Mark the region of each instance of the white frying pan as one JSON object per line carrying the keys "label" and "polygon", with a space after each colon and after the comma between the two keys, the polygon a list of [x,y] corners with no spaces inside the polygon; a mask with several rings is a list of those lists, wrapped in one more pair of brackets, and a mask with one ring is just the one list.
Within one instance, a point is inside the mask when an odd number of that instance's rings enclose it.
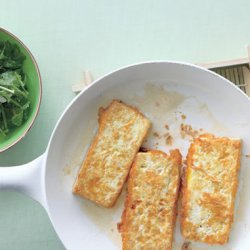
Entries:
{"label": "white frying pan", "polygon": [[[243,142],[242,163],[239,179],[240,179],[236,202],[235,220],[231,234],[230,241],[226,246],[214,247],[192,242],[192,249],[250,249],[250,158],[246,156],[250,154],[250,99],[231,83],[223,78],[211,72],[196,66],[187,64],[170,62],[151,62],[134,65],[120,69],[103,77],[95,82],[72,101],[59,120],[52,134],[49,144],[45,153],[34,161],[22,166],[6,168],[0,168],[0,189],[11,189],[25,193],[41,203],[47,211],[57,233],[66,248],[75,250],[82,249],[93,250],[100,249],[104,250],[121,249],[121,241],[115,225],[119,222],[123,206],[125,192],[124,190],[115,207],[111,209],[102,208],[70,193],[76,175],[87,148],[97,128],[97,118],[98,108],[102,105],[106,106],[112,99],[119,99],[129,104],[137,106],[154,123],[145,145],[167,151],[171,148],[179,147],[185,157],[191,136],[180,133],[180,124],[190,124],[194,130],[202,129],[213,134],[242,138]],[[184,241],[179,232],[179,227],[177,222],[174,245],[173,249],[179,249]],[[169,125],[169,131],[173,138],[173,145],[166,144],[163,134],[167,132],[165,124]]]}

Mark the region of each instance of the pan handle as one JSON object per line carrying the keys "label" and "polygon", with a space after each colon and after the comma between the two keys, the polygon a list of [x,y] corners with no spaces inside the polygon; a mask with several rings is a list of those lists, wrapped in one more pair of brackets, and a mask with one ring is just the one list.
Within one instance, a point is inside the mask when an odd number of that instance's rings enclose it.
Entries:
{"label": "pan handle", "polygon": [[45,153],[34,160],[26,164],[20,166],[8,167],[0,167],[0,190],[4,190],[15,191],[20,192],[29,196],[38,202],[46,208],[46,203],[44,181],[44,163]]}

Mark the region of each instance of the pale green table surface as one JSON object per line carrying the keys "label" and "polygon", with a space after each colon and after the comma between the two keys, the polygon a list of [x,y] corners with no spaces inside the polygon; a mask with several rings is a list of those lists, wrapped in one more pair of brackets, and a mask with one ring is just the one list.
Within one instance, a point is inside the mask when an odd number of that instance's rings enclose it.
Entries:
{"label": "pale green table surface", "polygon": [[[71,91],[72,84],[81,82],[84,70],[91,70],[95,78],[119,67],[132,63],[148,60],[174,60],[192,62],[205,62],[230,59],[247,56],[246,47],[250,42],[250,0],[244,0],[213,0],[207,1],[195,0],[191,1],[181,0],[172,1],[168,0],[131,0],[127,1],[111,0],[102,1],[84,0],[39,1],[29,0],[24,1],[6,0],[0,0],[0,26],[17,35],[32,51],[39,65],[43,81],[43,99],[39,115],[33,127],[27,136],[14,147],[0,155],[0,166],[19,165],[34,159],[45,151],[50,135],[55,124],[65,107],[75,96]],[[0,192],[0,250],[31,249],[64,249],[53,228],[45,211],[40,205],[29,198],[17,193]]]}

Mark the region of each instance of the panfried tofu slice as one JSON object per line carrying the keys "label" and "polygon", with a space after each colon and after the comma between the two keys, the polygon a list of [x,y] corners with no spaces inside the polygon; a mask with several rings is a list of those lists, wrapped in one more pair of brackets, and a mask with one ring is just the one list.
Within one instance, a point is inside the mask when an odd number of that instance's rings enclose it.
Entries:
{"label": "panfried tofu slice", "polygon": [[224,137],[219,138],[209,134],[198,137],[190,146],[187,158],[187,166],[183,186],[183,200],[181,224],[182,235],[187,239],[198,241],[210,244],[224,244],[228,242],[231,226],[233,222],[235,196],[237,191],[238,173],[240,167],[241,143],[240,139],[232,139]]}
{"label": "panfried tofu slice", "polygon": [[100,109],[99,126],[98,131],[88,151],[84,161],[81,167],[77,178],[73,188],[73,192],[96,203],[101,206],[106,207],[112,207],[115,203],[121,191],[130,169],[132,162],[142,143],[150,126],[150,121],[135,108],[127,105],[119,101],[115,100],[105,109]]}
{"label": "panfried tofu slice", "polygon": [[123,250],[172,250],[172,245],[173,233],[175,225],[176,211],[176,204],[178,196],[180,177],[180,171],[182,160],[179,150],[174,150],[168,155],[160,151],[153,150],[145,153],[138,153],[133,164],[129,175],[128,186],[128,192],[124,210],[119,228],[122,235]]}

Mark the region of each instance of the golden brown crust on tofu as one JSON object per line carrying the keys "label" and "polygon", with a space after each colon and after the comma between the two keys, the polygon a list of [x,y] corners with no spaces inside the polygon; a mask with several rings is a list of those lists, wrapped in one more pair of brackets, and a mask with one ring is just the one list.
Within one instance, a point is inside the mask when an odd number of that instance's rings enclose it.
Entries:
{"label": "golden brown crust on tofu", "polygon": [[187,165],[183,185],[183,194],[181,220],[181,229],[182,233],[185,238],[210,244],[224,244],[228,242],[231,226],[233,222],[234,206],[234,202],[237,189],[238,177],[238,172],[240,167],[241,145],[241,141],[237,139],[232,139],[224,137],[219,138],[209,134],[205,134],[196,139],[191,145],[187,157]]}
{"label": "golden brown crust on tofu", "polygon": [[106,109],[100,109],[99,114],[99,128],[97,134],[93,140],[78,174],[78,176],[73,188],[73,192],[98,204],[104,207],[112,207],[117,199],[129,172],[132,162],[144,139],[150,126],[150,121],[146,118],[135,108],[127,105],[114,99]]}
{"label": "golden brown crust on tofu", "polygon": [[168,155],[160,151],[154,150],[144,153],[138,153],[133,164],[129,175],[128,186],[128,192],[123,213],[121,222],[119,226],[119,230],[122,234],[123,250],[131,250],[140,249],[149,250],[153,249],[162,250],[172,250],[172,242],[176,216],[176,203],[178,198],[178,194],[180,178],[180,170],[182,162],[182,158],[179,150],[174,150]]}

